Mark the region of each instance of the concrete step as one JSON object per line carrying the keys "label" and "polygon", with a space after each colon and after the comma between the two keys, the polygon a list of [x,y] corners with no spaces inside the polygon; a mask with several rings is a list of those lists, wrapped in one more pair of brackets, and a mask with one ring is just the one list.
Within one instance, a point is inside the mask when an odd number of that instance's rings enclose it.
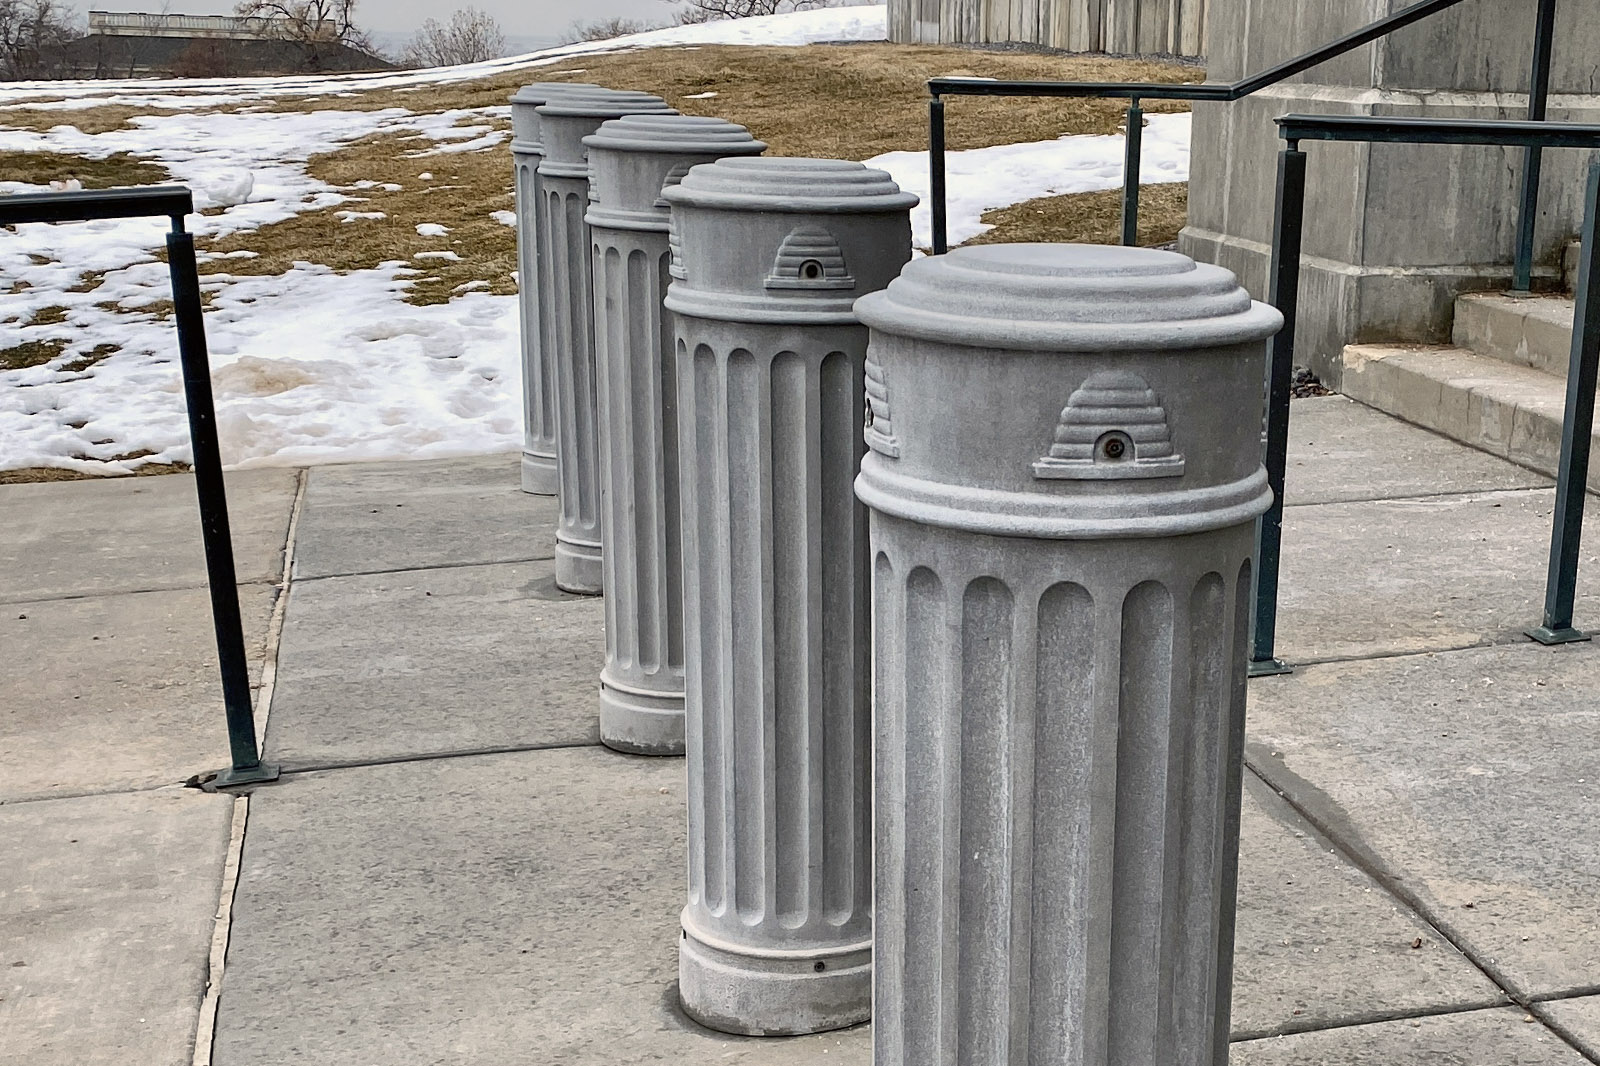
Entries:
{"label": "concrete step", "polygon": [[1569,364],[1575,305],[1570,298],[1550,295],[1514,296],[1497,293],[1473,293],[1461,296],[1456,303],[1453,338],[1457,346],[1509,364],[1527,367],[1564,379]]}
{"label": "concrete step", "polygon": [[[1566,387],[1563,379],[1525,365],[1517,365],[1458,347],[1369,345],[1351,345],[1343,351],[1342,391],[1349,397],[1384,412],[1525,467],[1553,476],[1558,469]],[[1600,491],[1600,460],[1598,456],[1588,478],[1590,491]]]}

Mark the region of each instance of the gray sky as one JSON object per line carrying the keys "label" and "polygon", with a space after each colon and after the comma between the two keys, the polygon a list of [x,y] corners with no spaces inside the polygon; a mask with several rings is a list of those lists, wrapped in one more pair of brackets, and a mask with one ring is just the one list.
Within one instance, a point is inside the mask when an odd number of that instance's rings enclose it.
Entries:
{"label": "gray sky", "polygon": [[[672,6],[659,0],[462,0],[362,0],[358,7],[359,23],[367,29],[384,32],[410,32],[428,17],[443,20],[458,7],[470,3],[491,14],[509,37],[558,37],[575,20],[591,21],[613,16],[664,22],[670,17]],[[80,12],[92,8],[116,11],[141,11],[192,14],[228,14],[234,7],[233,0],[92,0],[77,0]]]}

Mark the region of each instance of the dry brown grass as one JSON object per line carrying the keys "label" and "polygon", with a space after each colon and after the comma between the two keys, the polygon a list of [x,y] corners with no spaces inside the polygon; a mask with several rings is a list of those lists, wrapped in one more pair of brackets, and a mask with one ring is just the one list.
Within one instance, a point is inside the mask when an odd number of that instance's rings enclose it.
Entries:
{"label": "dry brown grass", "polygon": [[[38,467],[0,470],[0,485],[6,485],[93,480],[118,477],[146,477],[189,472],[191,467],[184,463],[150,463],[139,467],[130,473],[112,473],[108,474],[90,473],[69,469],[50,467]],[[114,457],[119,460],[130,460],[152,454],[148,450]]]}
{"label": "dry brown grass", "polygon": [[[406,299],[419,305],[447,302],[460,286],[479,281],[489,283],[484,291],[499,294],[515,293],[516,248],[514,230],[490,218],[490,212],[513,208],[510,158],[504,145],[485,151],[415,156],[433,144],[406,134],[383,134],[363,139],[340,151],[311,158],[308,169],[312,176],[345,190],[355,200],[331,209],[305,213],[254,231],[242,232],[202,245],[207,252],[255,251],[255,258],[218,260],[202,265],[202,272],[277,276],[299,261],[320,263],[342,271],[374,268],[386,262],[403,261],[420,270]],[[416,231],[417,223],[437,222],[451,229],[446,237],[422,237]],[[343,220],[341,212],[385,212],[384,219]],[[400,191],[354,187],[362,180],[403,186]],[[454,252],[462,259],[414,258],[429,252]]]}
{"label": "dry brown grass", "polygon": [[[1121,189],[1109,190],[1036,199],[985,213],[982,220],[995,228],[966,243],[973,244],[1055,242],[1110,244],[1121,243]],[[1139,220],[1139,244],[1148,247],[1175,241],[1187,218],[1187,183],[1171,183],[1142,186]]]}
{"label": "dry brown grass", "polygon": [[52,339],[29,341],[0,350],[0,369],[11,370],[19,370],[43,365],[60,356],[69,345],[68,341]]}
{"label": "dry brown grass", "polygon": [[115,153],[103,159],[95,159],[71,153],[43,152],[0,152],[0,180],[45,185],[53,181],[79,180],[85,189],[97,189],[130,185],[157,184],[170,180],[170,175],[166,168],[157,164],[138,159],[126,152]]}
{"label": "dry brown grass", "polygon": [[[382,90],[351,98],[283,98],[271,104],[275,110],[406,108],[423,113],[501,105],[518,86],[535,78],[583,80],[659,93],[685,112],[723,117],[747,125],[778,154],[863,159],[888,151],[925,148],[926,79],[943,73],[1028,79],[1193,81],[1204,77],[1196,68],[1162,63],[886,45],[790,48],[720,47],[655,49],[574,60],[583,73],[538,70],[410,91]],[[512,294],[516,260],[514,231],[490,219],[490,212],[513,207],[511,169],[504,147],[472,153],[413,156],[430,145],[405,134],[385,133],[311,159],[308,172],[359,200],[207,244],[208,252],[255,251],[257,258],[214,261],[203,268],[210,273],[281,275],[297,261],[317,262],[343,271],[373,267],[402,260],[421,270],[406,298],[414,304],[442,303],[473,281],[492,294]],[[1121,128],[1123,109],[1110,101],[966,100],[950,102],[948,145],[957,150],[1081,133],[1110,134]],[[414,232],[417,222],[438,222],[452,229],[446,238],[425,238]],[[387,218],[343,221],[341,211],[385,212]],[[401,191],[354,187],[362,180],[402,185]],[[430,252],[456,252],[463,261],[415,257]],[[719,94],[708,100],[685,99],[708,90]]]}
{"label": "dry brown grass", "polygon": [[126,128],[133,117],[166,116],[189,113],[173,109],[114,104],[71,110],[44,110],[28,107],[0,108],[0,127],[5,127],[44,132],[61,125],[71,125],[88,135],[97,135]]}

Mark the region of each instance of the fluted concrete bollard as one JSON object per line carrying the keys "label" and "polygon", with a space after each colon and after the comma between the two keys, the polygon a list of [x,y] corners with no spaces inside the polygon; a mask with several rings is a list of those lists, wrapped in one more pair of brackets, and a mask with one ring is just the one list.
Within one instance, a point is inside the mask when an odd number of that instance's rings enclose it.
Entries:
{"label": "fluted concrete bollard", "polygon": [[514,138],[511,144],[514,168],[517,227],[518,271],[525,428],[521,465],[521,481],[524,492],[542,495],[558,494],[552,385],[544,335],[549,313],[541,306],[540,265],[548,239],[540,233],[540,203],[542,196],[538,168],[543,156],[537,109],[558,92],[600,89],[588,83],[539,82],[523,87],[510,97]]}
{"label": "fluted concrete bollard", "polygon": [[670,277],[669,208],[662,196],[665,186],[678,183],[692,166],[727,156],[758,155],[766,148],[743,127],[719,119],[674,115],[637,115],[607,122],[584,142],[589,151],[592,201],[587,218],[593,237],[601,504],[607,657],[600,678],[600,738],[611,748],[635,754],[680,755],[684,753],[682,565],[679,490],[676,363],[670,317],[661,306]]}
{"label": "fluted concrete bollard", "polygon": [[851,312],[855,297],[888,284],[909,257],[909,209],[917,201],[881,172],[841,161],[754,158],[699,166],[667,193],[680,250],[666,304],[676,317],[684,545],[690,898],[681,918],[680,995],[686,1012],[714,1029],[747,1034],[796,1034],[846,1026],[869,1017],[871,960],[870,672],[865,510],[854,501],[850,485],[860,457],[866,332]]}
{"label": "fluted concrete bollard", "polygon": [[870,414],[858,495],[872,510],[875,701],[876,916],[875,1059],[877,1066],[1045,1064],[1226,1064],[1255,519],[1271,501],[1258,440],[1264,342],[1283,322],[1275,310],[1252,302],[1229,272],[1162,251],[1062,245],[967,248],[912,264],[891,287],[856,304],[873,333],[867,368]]}
{"label": "fluted concrete bollard", "polygon": [[555,582],[564,591],[597,595],[603,590],[599,459],[598,452],[590,233],[584,220],[589,201],[588,160],[583,140],[605,121],[636,113],[676,114],[661,98],[643,93],[602,89],[562,92],[538,109],[544,157],[539,166],[548,249],[539,280],[550,315],[547,358],[554,387],[560,506],[555,553]]}

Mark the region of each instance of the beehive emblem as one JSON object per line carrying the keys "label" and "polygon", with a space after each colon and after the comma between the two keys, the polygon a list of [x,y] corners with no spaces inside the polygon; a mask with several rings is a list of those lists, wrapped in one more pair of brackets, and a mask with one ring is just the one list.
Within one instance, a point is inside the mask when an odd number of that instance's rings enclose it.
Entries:
{"label": "beehive emblem", "polygon": [[1156,394],[1140,376],[1124,371],[1095,373],[1073,393],[1061,414],[1050,453],[1032,464],[1036,478],[1048,480],[1107,480],[1174,477],[1184,474],[1185,460],[1173,447],[1167,413]]}
{"label": "beehive emblem", "polygon": [[894,435],[889,406],[887,388],[883,368],[869,357],[865,365],[865,390],[867,402],[864,435],[865,442],[871,450],[890,458],[898,458],[900,454],[899,442]]}
{"label": "beehive emblem", "polygon": [[[693,164],[685,161],[673,167],[665,177],[662,188],[662,194],[666,190],[681,184],[683,180],[687,175]],[[654,206],[659,209],[668,209],[670,205],[663,195],[655,201]]]}
{"label": "beehive emblem", "polygon": [[855,285],[837,241],[826,229],[812,225],[804,225],[793,230],[780,245],[772,270],[764,281],[768,290],[791,289],[814,289],[827,290],[850,289]]}

